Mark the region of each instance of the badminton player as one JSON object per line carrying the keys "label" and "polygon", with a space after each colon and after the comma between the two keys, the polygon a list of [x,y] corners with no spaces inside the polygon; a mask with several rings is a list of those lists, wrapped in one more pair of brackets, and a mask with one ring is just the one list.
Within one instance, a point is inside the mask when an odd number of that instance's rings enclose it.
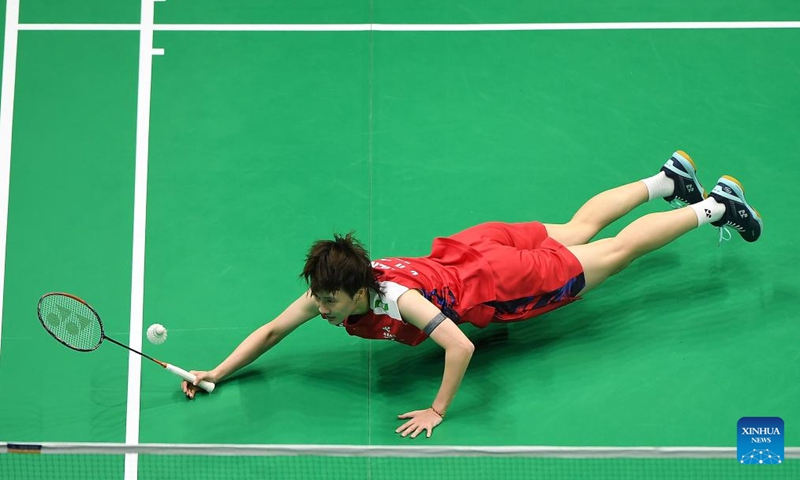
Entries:
{"label": "badminton player", "polygon": [[[566,224],[486,222],[451,236],[434,239],[430,255],[419,258],[394,257],[371,260],[364,247],[350,234],[316,242],[310,248],[302,274],[310,288],[273,320],[253,332],[223,361],[211,371],[192,371],[198,379],[217,383],[256,359],[301,325],[318,316],[358,337],[389,340],[412,346],[430,338],[445,350],[445,364],[441,386],[429,405],[398,416],[404,422],[396,431],[403,436],[415,437],[424,431],[428,435],[444,419],[468,367],[475,346],[457,325],[466,322],[482,328],[492,322],[512,322],[531,318],[573,302],[640,257],[667,244],[691,230],[710,223],[720,229],[720,241],[730,239],[729,227],[736,230],[747,242],[755,242],[761,235],[762,221],[755,209],[746,202],[741,184],[734,177],[722,176],[708,196],[698,179],[695,164],[686,152],[676,151],[656,175],[600,193],[586,202]],[[600,230],[644,202],[662,198],[680,209],[641,216],[612,238],[590,241]],[[192,399],[199,387],[184,381],[181,388]]]}

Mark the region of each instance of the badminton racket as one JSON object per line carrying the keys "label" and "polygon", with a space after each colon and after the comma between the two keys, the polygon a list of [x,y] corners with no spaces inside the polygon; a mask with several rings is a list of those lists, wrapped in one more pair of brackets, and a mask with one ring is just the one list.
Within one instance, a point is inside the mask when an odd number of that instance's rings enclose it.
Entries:
{"label": "badminton racket", "polygon": [[[174,374],[190,382],[195,382],[197,377],[189,372],[171,364],[163,362],[136,350],[105,335],[103,324],[99,315],[90,305],[81,299],[68,293],[52,292],[42,296],[38,302],[37,311],[39,320],[48,333],[65,346],[80,352],[90,352],[95,350],[106,340],[111,342],[154,362]],[[214,390],[215,384],[204,380],[199,382],[199,386],[210,393]]]}

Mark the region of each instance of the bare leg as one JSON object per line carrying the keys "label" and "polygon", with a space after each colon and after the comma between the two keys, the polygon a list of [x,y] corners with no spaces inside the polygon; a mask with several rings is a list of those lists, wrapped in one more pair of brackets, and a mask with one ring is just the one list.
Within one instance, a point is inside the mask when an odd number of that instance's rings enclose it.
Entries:
{"label": "bare leg", "polygon": [[586,285],[582,294],[602,283],[606,278],[617,273],[625,268],[634,260],[669,243],[698,226],[698,217],[689,206],[676,210],[646,215],[636,220],[622,230],[617,236],[581,245],[568,246],[569,250],[577,257],[584,269]]}
{"label": "bare leg", "polygon": [[605,191],[593,197],[580,208],[567,224],[545,224],[549,236],[565,246],[569,246],[586,244],[603,228],[648,200],[648,192],[644,182],[638,181]]}

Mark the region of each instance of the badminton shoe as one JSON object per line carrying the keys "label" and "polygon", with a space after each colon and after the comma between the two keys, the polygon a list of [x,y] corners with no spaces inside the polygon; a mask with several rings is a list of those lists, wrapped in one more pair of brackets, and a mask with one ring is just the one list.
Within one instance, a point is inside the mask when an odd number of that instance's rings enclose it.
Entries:
{"label": "badminton shoe", "polygon": [[761,236],[763,225],[762,219],[756,210],[747,203],[744,196],[744,190],[740,182],[732,177],[726,175],[720,178],[710,194],[717,202],[725,206],[725,213],[721,219],[711,224],[722,229],[730,227],[736,230],[746,242],[755,242]]}
{"label": "badminton shoe", "polygon": [[672,194],[663,198],[674,207],[678,208],[704,200],[706,196],[704,190],[697,177],[697,170],[695,165],[689,155],[678,149],[664,165],[661,169],[667,176],[674,181],[674,190]]}

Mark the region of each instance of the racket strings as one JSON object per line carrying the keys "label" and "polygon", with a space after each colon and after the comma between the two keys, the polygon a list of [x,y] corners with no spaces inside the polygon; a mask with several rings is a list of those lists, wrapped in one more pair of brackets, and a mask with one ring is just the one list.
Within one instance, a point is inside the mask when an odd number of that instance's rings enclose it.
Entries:
{"label": "racket strings", "polygon": [[45,328],[55,337],[63,343],[76,350],[93,350],[99,345],[103,337],[101,324],[99,318],[88,306],[76,299],[62,295],[50,295],[42,299],[39,309],[39,315]]}

